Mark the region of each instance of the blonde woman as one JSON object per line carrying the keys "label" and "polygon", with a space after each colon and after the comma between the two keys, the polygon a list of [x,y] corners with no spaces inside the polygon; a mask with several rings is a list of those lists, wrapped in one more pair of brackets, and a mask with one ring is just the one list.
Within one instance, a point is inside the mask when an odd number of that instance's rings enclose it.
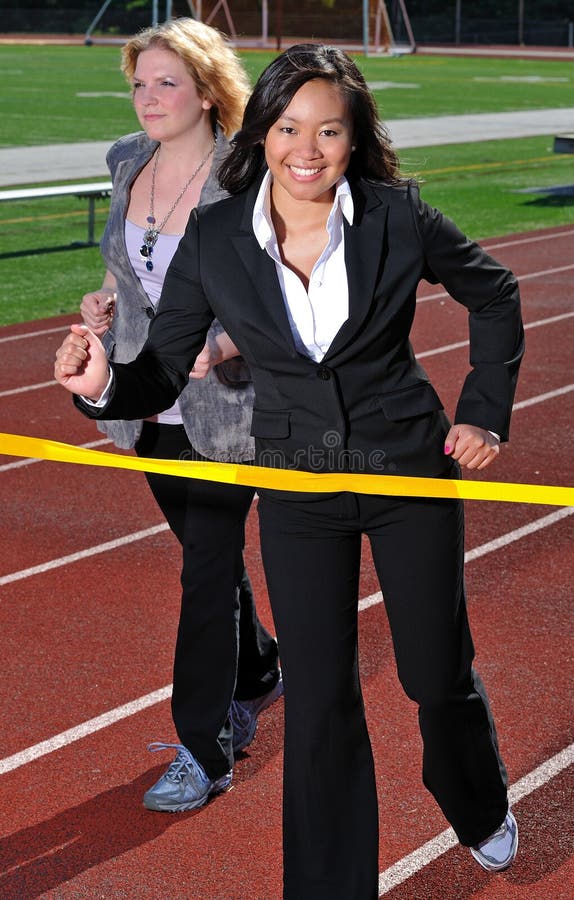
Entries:
{"label": "blonde woman", "polygon": [[[185,229],[191,210],[227,196],[218,185],[216,171],[229,150],[229,137],[239,128],[248,91],[248,79],[234,53],[216,30],[187,17],[145,30],[129,41],[122,50],[122,70],[132,87],[134,109],[143,130],[119,139],[111,148],[107,158],[113,181],[111,208],[100,248],[107,267],[101,290],[84,295],[81,307],[84,322],[103,339],[109,359],[120,363],[134,359],[143,345],[160,295],[166,271]],[[282,690],[276,642],[258,620],[250,584],[243,565],[244,524],[253,496],[253,489],[148,474],[147,479],[156,500],[182,548],[182,603],[174,661],[172,713],[180,743],[150,745],[155,750],[173,747],[176,757],[160,780],[145,793],[144,803],[149,809],[174,812],[200,807],[211,795],[229,788],[235,754],[253,740],[258,714],[279,696]],[[254,393],[249,370],[240,358],[224,359],[237,353],[218,323],[214,323],[187,388],[170,408],[145,419],[107,421],[98,425],[120,448],[134,448],[140,457],[248,462],[255,453],[250,428]],[[171,623],[166,621],[166,640],[171,638]]]}

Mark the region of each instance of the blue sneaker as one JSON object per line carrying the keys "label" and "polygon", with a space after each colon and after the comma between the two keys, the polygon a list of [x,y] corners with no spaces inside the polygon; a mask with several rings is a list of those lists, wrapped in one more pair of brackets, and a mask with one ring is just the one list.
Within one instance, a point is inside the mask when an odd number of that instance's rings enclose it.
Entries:
{"label": "blue sneaker", "polygon": [[257,717],[283,694],[283,685],[281,673],[279,673],[279,679],[271,691],[259,697],[242,701],[233,700],[230,710],[230,718],[233,730],[233,752],[237,753],[245,749],[253,741],[257,727]]}
{"label": "blue sneaker", "polygon": [[510,867],[516,855],[518,846],[518,829],[516,821],[511,811],[509,810],[503,823],[495,832],[482,842],[470,848],[472,856],[485,869],[491,872],[501,872]]}
{"label": "blue sneaker", "polygon": [[144,794],[143,803],[147,809],[166,812],[182,812],[198,808],[204,805],[211,796],[221,793],[229,789],[232,781],[232,771],[215,780],[210,779],[201,765],[184,745],[156,742],[149,745],[147,749],[153,752],[172,748],[178,750],[175,759],[157,782]]}

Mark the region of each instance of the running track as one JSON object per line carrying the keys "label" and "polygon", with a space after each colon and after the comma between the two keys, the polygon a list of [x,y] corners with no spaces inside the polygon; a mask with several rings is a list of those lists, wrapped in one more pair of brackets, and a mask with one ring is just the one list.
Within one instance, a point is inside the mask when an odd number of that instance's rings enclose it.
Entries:
{"label": "running track", "polygon": [[[1,900],[125,898],[159,900],[280,900],[280,823],[282,702],[262,716],[256,741],[236,764],[233,790],[198,812],[172,816],[144,811],[141,794],[163,771],[169,757],[145,752],[149,740],[174,740],[168,702],[179,597],[177,545],[151,500],[141,474],[0,457],[0,495],[3,539],[0,566],[0,649],[3,700],[0,713],[0,896]],[[361,585],[361,672],[378,773],[381,817],[380,894],[395,900],[460,900],[464,898],[562,900],[574,894],[573,762],[572,508],[468,502],[467,571],[470,616],[477,646],[477,664],[489,687],[521,831],[519,856],[512,870],[495,877],[483,872],[456,842],[420,780],[420,751],[415,709],[399,690],[380,593],[366,552]],[[574,310],[572,300],[574,228],[562,228],[485,242],[495,256],[512,267],[521,280],[527,342],[510,443],[484,478],[562,485],[572,484],[572,458]],[[71,318],[64,317],[0,329],[0,430],[89,445],[102,439],[94,425],[75,412],[67,395],[52,382],[52,358]],[[451,413],[467,362],[466,315],[435,286],[427,285],[421,292],[413,342]],[[261,617],[271,625],[253,514],[248,527],[247,560],[258,589]]]}

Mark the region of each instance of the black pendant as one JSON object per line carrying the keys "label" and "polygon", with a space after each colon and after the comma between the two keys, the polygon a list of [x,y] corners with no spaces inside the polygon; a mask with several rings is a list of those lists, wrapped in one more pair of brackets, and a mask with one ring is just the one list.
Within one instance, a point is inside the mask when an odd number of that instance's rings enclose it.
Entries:
{"label": "black pendant", "polygon": [[140,249],[140,254],[143,258],[147,258],[149,255],[149,249],[147,245],[143,244]]}

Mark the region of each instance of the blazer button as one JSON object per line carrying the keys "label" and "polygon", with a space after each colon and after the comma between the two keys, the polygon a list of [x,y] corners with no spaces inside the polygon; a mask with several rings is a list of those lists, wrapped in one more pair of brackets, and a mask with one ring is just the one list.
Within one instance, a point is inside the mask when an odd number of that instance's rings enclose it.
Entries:
{"label": "blazer button", "polygon": [[154,311],[153,307],[145,307],[145,312],[148,318],[151,319],[154,317]]}
{"label": "blazer button", "polygon": [[317,370],[317,375],[320,379],[325,380],[329,380],[331,377],[331,373],[329,369],[325,366],[319,366]]}

